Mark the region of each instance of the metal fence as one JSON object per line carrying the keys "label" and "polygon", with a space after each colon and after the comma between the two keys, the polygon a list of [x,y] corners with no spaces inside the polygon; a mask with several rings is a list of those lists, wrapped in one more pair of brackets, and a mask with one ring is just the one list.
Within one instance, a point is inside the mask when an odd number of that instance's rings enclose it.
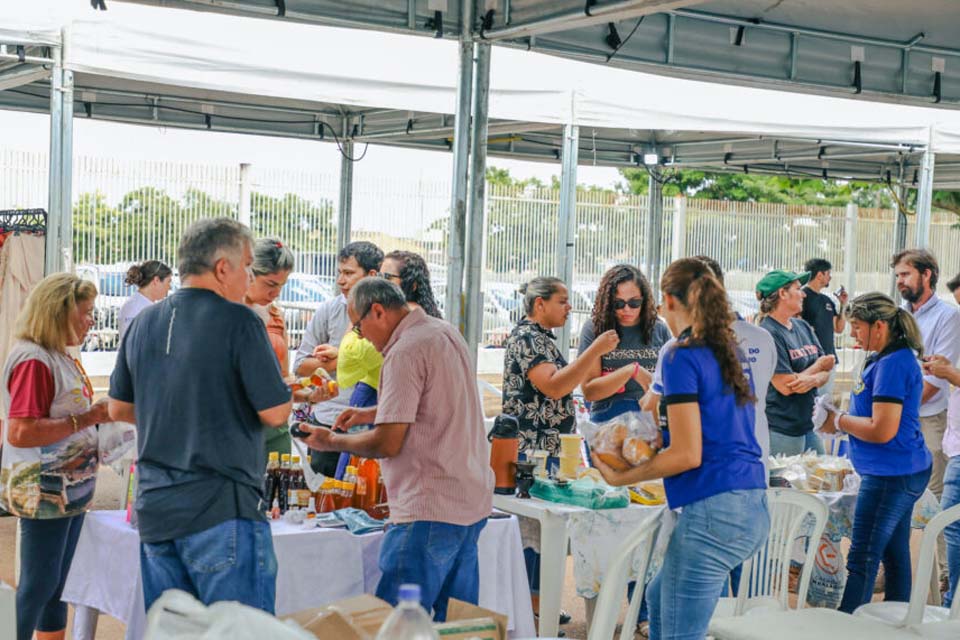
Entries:
{"label": "metal fence", "polygon": [[[185,163],[134,161],[80,156],[74,162],[74,263],[79,273],[99,284],[98,323],[87,348],[110,349],[116,345],[116,311],[131,291],[123,285],[123,273],[132,262],[155,258],[175,266],[176,244],[183,229],[198,218],[216,215],[238,216],[241,173],[239,166],[215,166]],[[666,198],[660,243],[664,264],[673,257],[674,215],[683,206],[683,255],[710,254],[722,264],[733,303],[746,316],[756,309],[753,286],[766,271],[775,268],[799,269],[810,256],[830,259],[839,282],[847,266],[845,208],[797,206]],[[315,307],[324,297],[334,294],[338,176],[307,171],[253,168],[249,174],[251,224],[256,234],[278,236],[298,254],[297,272],[281,299],[295,345]],[[484,244],[484,344],[500,344],[522,312],[517,286],[535,276],[556,273],[559,194],[557,189],[490,185],[487,194],[487,225]],[[448,182],[364,175],[361,164],[354,177],[352,238],[372,240],[385,250],[414,250],[427,258],[439,301],[444,299],[450,190]],[[591,308],[597,283],[605,270],[617,263],[645,264],[647,197],[604,190],[578,189],[575,264],[571,292],[574,309],[571,334],[575,341]],[[895,220],[892,210],[860,210],[856,232],[856,291],[888,290]],[[0,208],[44,206],[47,196],[47,154],[0,150]],[[930,241],[946,275],[960,269],[960,233],[950,228],[957,219],[951,214],[935,214]],[[908,229],[908,244],[915,231],[912,222]]]}

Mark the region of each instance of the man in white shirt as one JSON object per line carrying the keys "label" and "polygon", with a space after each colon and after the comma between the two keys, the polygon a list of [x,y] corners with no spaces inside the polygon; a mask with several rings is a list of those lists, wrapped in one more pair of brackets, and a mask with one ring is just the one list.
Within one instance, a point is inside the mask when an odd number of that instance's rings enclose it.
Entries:
{"label": "man in white shirt", "polygon": [[[904,301],[903,307],[913,315],[920,329],[923,339],[925,355],[943,355],[950,363],[956,363],[960,357],[960,312],[937,296],[935,292],[939,276],[939,267],[935,256],[927,249],[910,249],[901,252],[894,257],[891,263],[896,277],[897,288]],[[921,399],[920,418],[924,439],[933,456],[933,472],[928,486],[937,498],[941,497],[943,489],[943,475],[948,460],[941,447],[947,424],[947,407],[949,396],[949,382],[932,375],[926,375]]]}
{"label": "man in white shirt", "polygon": [[[293,368],[298,376],[308,376],[322,366],[335,379],[339,344],[351,325],[347,310],[347,298],[354,285],[367,276],[378,276],[385,254],[374,244],[366,241],[356,241],[346,245],[338,252],[338,267],[337,284],[341,294],[320,304],[305,331],[299,348],[295,356]],[[311,407],[311,422],[330,427],[341,413],[348,408],[353,387],[339,389],[339,395],[317,403]],[[315,471],[333,477],[339,457],[338,453],[320,453],[312,456],[312,465]]]}
{"label": "man in white shirt", "polygon": [[[960,503],[960,370],[943,355],[931,354],[925,357],[924,373],[944,380],[952,384],[953,388],[949,398],[947,413],[947,425],[942,444],[943,453],[948,459],[943,481],[943,492],[941,498],[941,508],[945,510]],[[945,552],[938,547],[941,559],[945,557],[949,572],[949,581],[947,585],[941,584],[944,606],[950,608],[960,577],[960,523],[956,523],[946,528],[943,536],[946,542]],[[959,305],[960,303],[960,273],[946,284]]]}
{"label": "man in white shirt", "polygon": [[[732,325],[747,361],[744,367],[746,373],[752,377],[756,399],[755,410],[755,433],[760,446],[764,467],[768,466],[770,436],[766,414],[766,395],[776,367],[776,349],[772,337],[767,331],[748,322],[737,315]],[[642,408],[656,407],[663,393],[662,382],[662,356],[676,340],[672,339],[661,348],[654,374],[654,379],[650,390],[643,400]],[[708,265],[722,284],[723,274],[720,265],[709,256],[694,256]]]}

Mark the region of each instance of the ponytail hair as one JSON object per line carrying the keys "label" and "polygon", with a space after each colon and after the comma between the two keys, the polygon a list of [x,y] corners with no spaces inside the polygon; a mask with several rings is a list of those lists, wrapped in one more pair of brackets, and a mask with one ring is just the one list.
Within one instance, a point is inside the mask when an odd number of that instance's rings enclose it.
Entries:
{"label": "ponytail hair", "polygon": [[162,281],[171,276],[172,272],[171,268],[162,262],[155,260],[149,260],[142,263],[132,265],[127,271],[124,282],[128,285],[134,286],[140,289],[150,284],[154,278],[158,278]]}
{"label": "ponytail hair", "polygon": [[853,300],[848,308],[847,313],[848,318],[872,324],[879,321],[887,322],[890,330],[891,344],[897,343],[905,345],[917,353],[922,359],[923,353],[923,342],[919,327],[913,315],[903,308],[898,306],[890,297],[878,292],[874,292],[860,295]]}
{"label": "ponytail hair", "polygon": [[661,278],[661,290],[677,299],[689,311],[692,322],[688,339],[680,342],[679,346],[705,345],[711,350],[719,365],[724,383],[732,389],[738,404],[742,405],[756,400],[743,369],[738,352],[737,339],[731,325],[734,318],[723,286],[707,264],[695,258],[684,258],[671,263]]}

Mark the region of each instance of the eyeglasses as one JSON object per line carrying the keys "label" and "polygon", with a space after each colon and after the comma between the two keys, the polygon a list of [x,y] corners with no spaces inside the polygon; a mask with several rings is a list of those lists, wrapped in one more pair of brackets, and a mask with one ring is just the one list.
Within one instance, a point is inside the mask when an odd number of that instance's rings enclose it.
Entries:
{"label": "eyeglasses", "polygon": [[387,272],[381,271],[380,273],[379,271],[379,276],[384,279],[391,279],[395,278],[397,279],[401,279],[401,276],[397,274],[392,274]]}
{"label": "eyeglasses", "polygon": [[632,309],[639,309],[642,305],[642,298],[633,298],[626,301],[620,299],[614,300],[613,306],[615,310],[622,310],[628,306]]}
{"label": "eyeglasses", "polygon": [[361,323],[369,313],[371,311],[369,310],[365,313],[353,324],[352,331],[362,338],[363,337],[361,329]]}

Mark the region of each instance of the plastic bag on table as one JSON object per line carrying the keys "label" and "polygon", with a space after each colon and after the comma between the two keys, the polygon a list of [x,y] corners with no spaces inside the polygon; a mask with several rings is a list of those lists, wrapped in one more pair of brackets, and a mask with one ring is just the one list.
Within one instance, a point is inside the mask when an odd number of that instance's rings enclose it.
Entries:
{"label": "plastic bag on table", "polygon": [[147,615],[147,627],[144,636],[145,640],[261,640],[266,637],[275,640],[316,640],[315,636],[291,621],[282,621],[263,611],[235,602],[218,602],[207,607],[185,592],[178,590],[168,590],[154,603]]}
{"label": "plastic bag on table", "polygon": [[651,459],[656,453],[660,445],[660,432],[650,412],[626,412],[611,420],[600,423],[581,423],[579,427],[591,450],[605,463],[617,470],[623,471]]}
{"label": "plastic bag on table", "polygon": [[558,483],[552,480],[537,478],[530,492],[531,496],[557,503],[579,506],[591,509],[601,509],[626,508],[629,504],[630,500],[628,491],[626,487],[612,487],[604,482],[598,482],[591,477],[585,476],[573,482]]}
{"label": "plastic bag on table", "polygon": [[134,425],[126,422],[110,422],[101,424],[97,427],[99,459],[101,464],[110,466],[118,475],[122,476],[136,456],[136,429]]}
{"label": "plastic bag on table", "polygon": [[314,471],[308,461],[308,448],[298,439],[292,436],[291,440],[294,447],[299,454],[305,482],[309,490],[314,493],[319,491],[323,482],[328,477]]}
{"label": "plastic bag on table", "polygon": [[354,534],[359,535],[383,530],[386,522],[374,518],[361,509],[351,508],[344,508],[333,512],[336,517],[344,523],[349,531]]}

